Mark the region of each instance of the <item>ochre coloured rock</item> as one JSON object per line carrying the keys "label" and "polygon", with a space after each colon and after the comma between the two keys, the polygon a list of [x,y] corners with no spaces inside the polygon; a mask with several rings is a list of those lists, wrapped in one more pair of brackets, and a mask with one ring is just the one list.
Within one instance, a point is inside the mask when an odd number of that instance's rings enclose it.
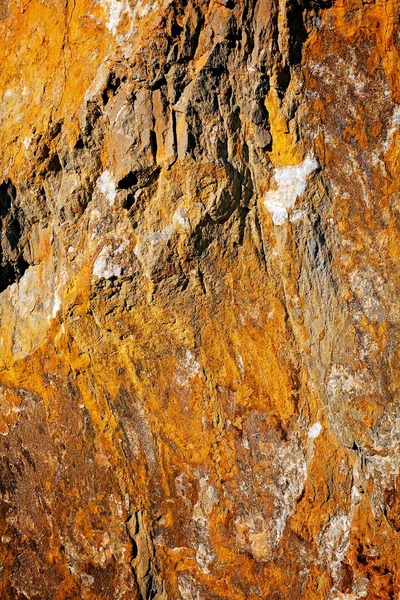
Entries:
{"label": "ochre coloured rock", "polygon": [[399,276],[400,161],[399,0],[69,0],[2,0],[0,7],[0,148],[0,458],[0,597],[5,600],[392,600],[400,598],[400,533]]}

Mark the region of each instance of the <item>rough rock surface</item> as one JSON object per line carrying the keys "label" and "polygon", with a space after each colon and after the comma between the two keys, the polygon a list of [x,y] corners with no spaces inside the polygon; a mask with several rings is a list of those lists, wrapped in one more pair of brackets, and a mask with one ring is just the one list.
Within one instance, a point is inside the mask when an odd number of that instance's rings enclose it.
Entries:
{"label": "rough rock surface", "polygon": [[3,155],[0,164],[0,487],[1,497],[0,598],[20,600],[249,600],[264,599],[345,600],[400,599],[399,226],[400,94],[398,44],[399,1],[391,0],[29,0],[0,1],[0,141]]}

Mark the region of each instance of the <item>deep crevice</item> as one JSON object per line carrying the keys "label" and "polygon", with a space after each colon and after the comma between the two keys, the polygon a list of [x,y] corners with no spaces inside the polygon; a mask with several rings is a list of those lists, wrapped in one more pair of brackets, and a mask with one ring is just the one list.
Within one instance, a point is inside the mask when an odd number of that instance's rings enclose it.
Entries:
{"label": "deep crevice", "polygon": [[0,240],[0,293],[14,283],[18,282],[30,265],[23,256],[23,248],[21,244],[24,228],[25,216],[21,209],[15,204],[17,197],[17,192],[15,187],[9,179],[0,184],[0,231],[1,235]]}
{"label": "deep crevice", "polygon": [[0,217],[5,217],[11,207],[12,202],[16,200],[16,187],[12,184],[10,180],[7,180],[0,185]]}
{"label": "deep crevice", "polygon": [[0,293],[4,291],[11,285],[19,281],[24,274],[27,269],[30,265],[20,256],[15,264],[10,263],[1,261],[0,266]]}
{"label": "deep crevice", "polygon": [[118,189],[127,190],[128,190],[132,188],[137,185],[138,182],[138,178],[136,172],[132,171],[130,171],[127,175],[122,178],[118,183]]}

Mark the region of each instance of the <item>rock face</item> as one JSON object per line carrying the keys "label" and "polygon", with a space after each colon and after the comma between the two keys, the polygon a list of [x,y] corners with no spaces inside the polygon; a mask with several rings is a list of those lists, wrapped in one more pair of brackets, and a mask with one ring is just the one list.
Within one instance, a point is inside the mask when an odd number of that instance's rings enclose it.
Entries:
{"label": "rock face", "polygon": [[268,600],[400,599],[400,475],[399,337],[400,99],[398,43],[398,0],[69,0],[1,0],[0,139],[0,316],[1,598],[17,600]]}

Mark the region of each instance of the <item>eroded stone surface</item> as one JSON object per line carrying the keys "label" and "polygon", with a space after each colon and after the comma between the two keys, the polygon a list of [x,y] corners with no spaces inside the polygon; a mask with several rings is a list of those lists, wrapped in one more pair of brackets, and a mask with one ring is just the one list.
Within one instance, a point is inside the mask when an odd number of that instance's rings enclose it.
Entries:
{"label": "eroded stone surface", "polygon": [[17,0],[1,7],[0,136],[0,316],[1,598],[27,600],[227,599],[388,600],[399,596],[400,476],[398,219],[399,215],[399,155],[398,4],[397,0],[251,1],[159,0],[49,3]]}

